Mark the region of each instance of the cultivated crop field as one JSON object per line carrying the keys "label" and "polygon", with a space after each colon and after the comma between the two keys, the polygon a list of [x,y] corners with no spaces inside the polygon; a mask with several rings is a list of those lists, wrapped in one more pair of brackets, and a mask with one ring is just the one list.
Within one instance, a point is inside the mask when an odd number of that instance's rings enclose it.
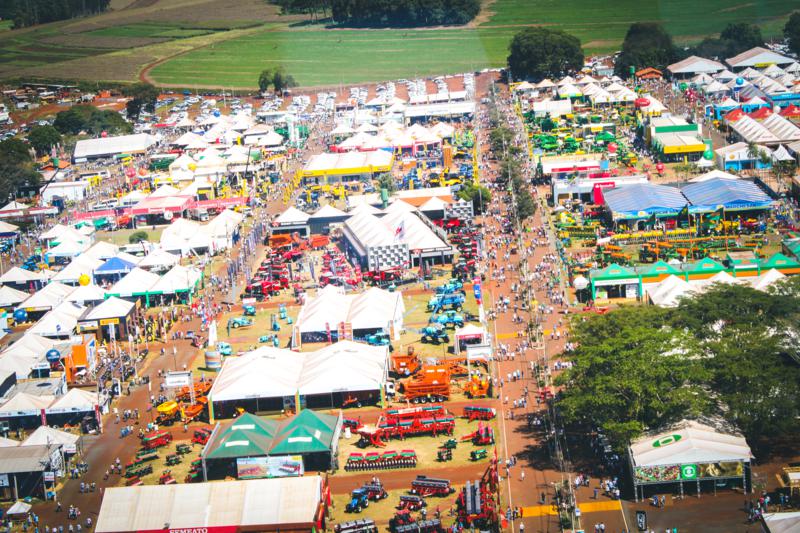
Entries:
{"label": "cultivated crop field", "polygon": [[766,37],[778,36],[789,12],[800,8],[800,0],[764,0],[736,3],[725,0],[672,0],[668,2],[649,0],[620,0],[611,5],[606,0],[488,0],[482,13],[469,27],[401,30],[343,30],[308,24],[302,15],[283,16],[263,0],[158,0],[150,4],[117,2],[118,9],[96,17],[66,21],[20,31],[0,31],[0,78],[22,75],[100,80],[133,81],[139,76],[164,86],[254,89],[260,70],[281,65],[304,86],[326,86],[461,72],[505,65],[509,40],[522,26],[545,25],[562,28],[581,39],[587,53],[604,53],[617,50],[631,21],[661,21],[680,44],[700,41],[704,36],[719,32],[730,22],[752,21],[760,25]]}

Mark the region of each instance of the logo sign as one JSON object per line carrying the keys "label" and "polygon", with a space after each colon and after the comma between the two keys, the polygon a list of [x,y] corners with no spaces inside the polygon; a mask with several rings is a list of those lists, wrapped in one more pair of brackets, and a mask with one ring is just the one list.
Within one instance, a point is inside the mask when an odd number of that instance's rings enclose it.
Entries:
{"label": "logo sign", "polygon": [[44,477],[44,481],[49,482],[54,482],[55,480],[55,473],[53,472],[45,472],[43,473]]}
{"label": "logo sign", "polygon": [[697,465],[691,464],[682,465],[680,471],[681,479],[690,480],[697,479],[698,474],[698,470]]}
{"label": "logo sign", "polygon": [[184,372],[168,372],[165,378],[165,387],[169,388],[180,387],[189,387],[192,383],[192,379],[191,372],[188,371]]}
{"label": "logo sign", "polygon": [[652,445],[654,448],[658,448],[666,446],[672,444],[681,440],[682,436],[679,434],[669,435],[665,436],[653,441]]}
{"label": "logo sign", "polygon": [[646,511],[636,511],[636,518],[637,526],[639,531],[647,531],[647,516]]}

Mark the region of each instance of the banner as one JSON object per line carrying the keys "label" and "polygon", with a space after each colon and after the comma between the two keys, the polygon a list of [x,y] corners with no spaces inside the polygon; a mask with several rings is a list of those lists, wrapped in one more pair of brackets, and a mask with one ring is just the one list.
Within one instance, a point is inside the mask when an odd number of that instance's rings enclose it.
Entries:
{"label": "banner", "polygon": [[237,478],[240,480],[265,478],[284,477],[303,476],[304,470],[302,456],[279,456],[277,457],[264,457],[242,458],[237,458]]}
{"label": "banner", "polygon": [[730,478],[742,477],[744,472],[744,464],[738,460],[729,462],[722,462],[698,464],[691,464],[645,467],[635,467],[634,474],[636,483],[651,483],[685,481],[693,481],[699,479]]}

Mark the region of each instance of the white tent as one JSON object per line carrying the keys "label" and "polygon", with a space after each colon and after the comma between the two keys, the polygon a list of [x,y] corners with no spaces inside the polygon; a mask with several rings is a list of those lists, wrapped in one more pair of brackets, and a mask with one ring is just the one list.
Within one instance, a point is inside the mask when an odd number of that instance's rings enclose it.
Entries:
{"label": "white tent", "polygon": [[152,293],[171,294],[192,290],[202,277],[202,273],[198,269],[185,267],[180,265],[175,265],[154,284],[151,288]]}
{"label": "white tent", "polygon": [[48,445],[61,445],[65,447],[74,449],[80,439],[79,435],[56,429],[49,426],[39,426],[29,437],[22,442],[21,446]]}
{"label": "white tent", "polygon": [[688,181],[694,183],[702,182],[717,178],[728,179],[739,179],[739,176],[726,172],[716,169],[710,171],[692,178]]}
{"label": "white tent", "polygon": [[99,401],[99,395],[95,392],[76,388],[72,388],[64,395],[58,398],[53,402],[48,410],[49,413],[70,412],[93,412]]}
{"label": "white tent", "polygon": [[0,448],[5,448],[18,446],[20,445],[20,441],[18,441],[11,439],[3,437],[0,437]]}
{"label": "white tent", "polygon": [[[728,430],[721,430],[702,422],[686,420],[664,431],[646,435],[634,441],[630,446],[631,457],[634,467],[648,467],[742,461],[748,463],[753,456],[745,438]],[[655,442],[663,443],[670,439],[668,444],[653,446]]]}
{"label": "white tent", "polygon": [[78,318],[86,308],[74,302],[67,302],[65,301],[46,314],[35,324],[27,331],[48,337],[62,337],[71,335],[74,331],[77,324]]}
{"label": "white tent", "polygon": [[245,217],[245,215],[227,208],[207,223],[202,229],[211,241],[214,250],[217,251],[230,248],[233,244],[233,236],[237,232]]}
{"label": "white tent", "polygon": [[44,281],[46,278],[41,272],[34,272],[17,267],[13,267],[0,276],[0,284],[6,284],[27,285],[31,283],[40,282]]}
{"label": "white tent", "polygon": [[97,241],[81,255],[94,259],[106,260],[116,256],[119,252],[119,247],[107,241]]}
{"label": "white tent", "polygon": [[[80,276],[85,274],[91,277],[95,269],[99,268],[105,261],[105,259],[93,257],[85,253],[76,257],[64,268],[53,276],[52,281],[66,283],[78,283]],[[106,243],[97,243],[101,245]]]}
{"label": "white tent", "polygon": [[80,319],[84,321],[97,320],[102,320],[112,318],[126,317],[135,306],[134,303],[112,296],[95,306],[87,310]]}
{"label": "white tent", "polygon": [[770,269],[769,271],[753,278],[749,278],[752,287],[757,290],[764,291],[769,287],[780,280],[785,279],[785,275],[775,269]]}
{"label": "white tent", "polygon": [[75,288],[55,281],[53,281],[32,295],[17,307],[35,311],[44,311],[52,309],[62,303]]}
{"label": "white tent", "polygon": [[89,244],[86,242],[81,242],[70,238],[61,240],[58,245],[48,250],[45,255],[49,257],[74,257],[82,253],[89,248]]}
{"label": "white tent", "polygon": [[152,287],[160,279],[158,275],[136,267],[112,287],[108,293],[122,297],[128,297],[142,295],[150,292]]}
{"label": "white tent", "polygon": [[765,533],[797,533],[800,529],[800,511],[792,511],[788,512],[781,512],[763,513],[762,518]]}
{"label": "white tent", "polygon": [[81,305],[88,305],[94,303],[103,301],[106,297],[107,293],[104,289],[93,284],[90,284],[78,287],[66,297],[66,301],[71,302],[75,302]]}
{"label": "white tent", "polygon": [[18,392],[12,396],[9,400],[0,407],[0,416],[36,416],[40,414],[42,409],[46,409],[55,401],[55,396],[49,395],[34,395],[23,392]]}
{"label": "white tent", "polygon": [[664,307],[674,307],[678,305],[680,298],[684,297],[692,293],[694,289],[690,283],[683,279],[674,275],[670,275],[658,283],[646,285],[645,290],[652,304]]}
{"label": "white tent", "polygon": [[176,220],[162,232],[160,242],[161,248],[167,251],[178,251],[183,255],[189,255],[192,250],[211,249],[211,240],[207,233],[202,230],[203,226],[197,222],[182,218]]}
{"label": "white tent", "polygon": [[7,286],[2,286],[0,289],[0,308],[15,307],[30,296],[30,294],[22,291],[17,290]]}
{"label": "white tent", "polygon": [[166,270],[180,262],[180,256],[169,252],[160,248],[150,253],[141,260],[138,266],[146,270],[159,271]]}
{"label": "white tent", "polygon": [[214,402],[240,400],[246,398],[264,398],[293,397],[298,393],[305,395],[330,394],[337,392],[380,391],[387,378],[388,367],[388,346],[371,346],[350,341],[342,341],[313,352],[294,352],[290,350],[270,347],[262,347],[238,357],[226,359],[209,395],[210,400]]}
{"label": "white tent", "polygon": [[[412,253],[416,250],[431,250],[449,252],[452,250],[451,246],[444,241],[440,236],[435,233],[433,229],[422,221],[420,217],[415,212],[401,211],[390,212],[387,208],[387,215],[380,220],[389,230],[395,232],[401,241],[407,244]],[[405,202],[399,201],[392,204],[405,204]]]}
{"label": "white tent", "polygon": [[295,207],[291,206],[287,209],[276,218],[273,223],[279,225],[297,225],[306,224],[311,216],[301,211]]}

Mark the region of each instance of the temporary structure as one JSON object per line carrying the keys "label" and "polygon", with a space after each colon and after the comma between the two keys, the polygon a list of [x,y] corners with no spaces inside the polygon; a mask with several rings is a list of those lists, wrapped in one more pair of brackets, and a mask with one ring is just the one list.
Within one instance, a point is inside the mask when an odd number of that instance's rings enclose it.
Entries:
{"label": "temporary structure", "polygon": [[30,294],[13,288],[9,286],[2,286],[0,289],[0,308],[6,308],[15,307],[30,296]]}
{"label": "temporary structure", "polygon": [[23,308],[29,311],[47,311],[57,306],[62,302],[66,300],[67,296],[76,288],[57,282],[51,282],[43,288],[32,295],[19,305],[19,308]]}

